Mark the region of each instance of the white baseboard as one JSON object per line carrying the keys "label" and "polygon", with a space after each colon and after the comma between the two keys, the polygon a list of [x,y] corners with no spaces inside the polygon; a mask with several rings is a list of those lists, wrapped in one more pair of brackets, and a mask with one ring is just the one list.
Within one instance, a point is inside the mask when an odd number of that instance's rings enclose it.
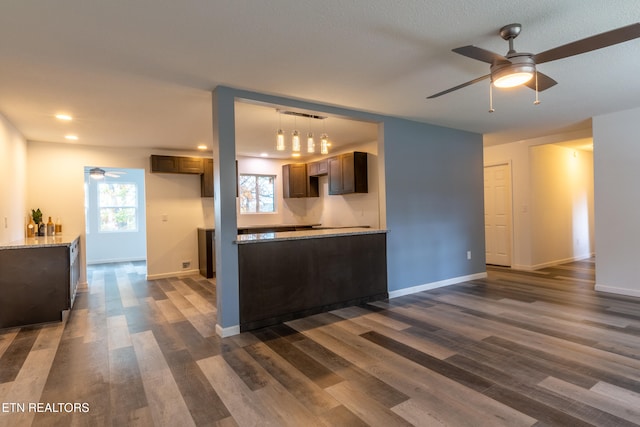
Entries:
{"label": "white baseboard", "polygon": [[512,270],[529,271],[535,271],[535,268],[529,265],[525,265],[513,264],[509,267],[506,268],[511,268]]}
{"label": "white baseboard", "polygon": [[182,270],[174,272],[155,274],[146,274],[146,280],[153,280],[165,278],[175,277],[179,277],[191,275],[196,275],[200,273],[198,269],[193,269],[189,270]]}
{"label": "white baseboard", "polygon": [[594,254],[587,254],[583,255],[551,261],[534,265],[512,265],[511,268],[515,270],[530,271],[534,271],[549,267],[571,262],[579,261],[590,258],[594,256]]}
{"label": "white baseboard", "polygon": [[596,284],[594,289],[598,292],[602,292],[618,294],[627,296],[636,297],[640,297],[640,290],[636,289],[622,288],[604,285]]}
{"label": "white baseboard", "polygon": [[240,334],[240,326],[236,325],[229,327],[224,328],[222,327],[218,324],[217,323],[215,328],[217,335],[223,338],[232,336]]}
{"label": "white baseboard", "polygon": [[389,299],[397,298],[402,296],[429,290],[473,280],[485,278],[487,277],[487,273],[485,272],[469,275],[452,278],[430,283],[402,289],[389,292]]}

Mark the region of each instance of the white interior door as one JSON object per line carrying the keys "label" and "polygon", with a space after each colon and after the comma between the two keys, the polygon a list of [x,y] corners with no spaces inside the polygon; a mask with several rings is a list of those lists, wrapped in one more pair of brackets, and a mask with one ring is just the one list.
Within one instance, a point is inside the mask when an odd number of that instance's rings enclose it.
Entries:
{"label": "white interior door", "polygon": [[511,253],[512,213],[511,172],[509,163],[493,166],[484,167],[485,220],[486,263],[503,266],[511,266]]}

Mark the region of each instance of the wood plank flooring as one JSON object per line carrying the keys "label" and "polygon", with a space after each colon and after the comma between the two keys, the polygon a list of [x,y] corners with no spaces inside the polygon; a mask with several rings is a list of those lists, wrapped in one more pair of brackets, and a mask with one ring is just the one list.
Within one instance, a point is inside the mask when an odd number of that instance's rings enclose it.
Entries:
{"label": "wood plank flooring", "polygon": [[215,281],[197,277],[144,280],[144,265],[130,263],[90,267],[89,286],[81,291],[66,323],[0,330],[0,426],[368,426],[617,426],[640,425],[640,299],[594,293],[594,260],[585,260],[527,273],[489,266],[488,278],[356,307],[350,307],[223,339],[215,336]]}

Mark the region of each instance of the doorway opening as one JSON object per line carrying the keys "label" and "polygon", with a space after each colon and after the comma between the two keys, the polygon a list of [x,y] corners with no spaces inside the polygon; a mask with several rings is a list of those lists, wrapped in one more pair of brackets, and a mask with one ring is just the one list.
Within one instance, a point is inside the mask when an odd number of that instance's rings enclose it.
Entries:
{"label": "doorway opening", "polygon": [[97,167],[85,167],[84,187],[85,191],[86,257],[87,265],[129,262],[135,262],[140,268],[144,262],[144,269],[146,274],[146,250],[145,173],[144,169],[132,169]]}

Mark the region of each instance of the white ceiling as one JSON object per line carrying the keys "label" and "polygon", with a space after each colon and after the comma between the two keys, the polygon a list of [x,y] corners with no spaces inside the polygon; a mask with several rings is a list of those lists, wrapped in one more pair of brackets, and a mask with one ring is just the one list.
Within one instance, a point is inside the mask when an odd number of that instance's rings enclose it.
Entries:
{"label": "white ceiling", "polygon": [[[504,55],[508,45],[496,33],[501,26],[518,21],[524,28],[515,42],[516,50],[535,53],[582,38],[640,21],[639,0],[598,1],[594,0],[428,0],[272,0],[92,1],[80,0],[30,1],[6,0],[0,3],[0,110],[29,140],[65,142],[64,134],[76,133],[80,144],[188,149],[211,141],[210,91],[219,84],[416,120],[482,133],[487,144],[506,142],[589,126],[591,116],[640,106],[640,39],[589,53],[540,65],[538,69],[560,83],[540,95],[542,104],[533,106],[534,92],[525,88],[494,92],[495,113],[488,114],[488,80],[430,101],[426,96],[488,73],[488,65],[451,52],[452,48],[472,44]],[[249,145],[264,135],[265,150],[271,147],[278,120],[274,109],[243,104],[238,113],[238,135],[248,154],[259,148]],[[350,134],[342,131],[341,121],[329,117],[327,130],[336,144],[349,143],[375,135],[375,126],[360,126]],[[77,118],[69,124],[55,120],[53,116],[63,111]]]}

